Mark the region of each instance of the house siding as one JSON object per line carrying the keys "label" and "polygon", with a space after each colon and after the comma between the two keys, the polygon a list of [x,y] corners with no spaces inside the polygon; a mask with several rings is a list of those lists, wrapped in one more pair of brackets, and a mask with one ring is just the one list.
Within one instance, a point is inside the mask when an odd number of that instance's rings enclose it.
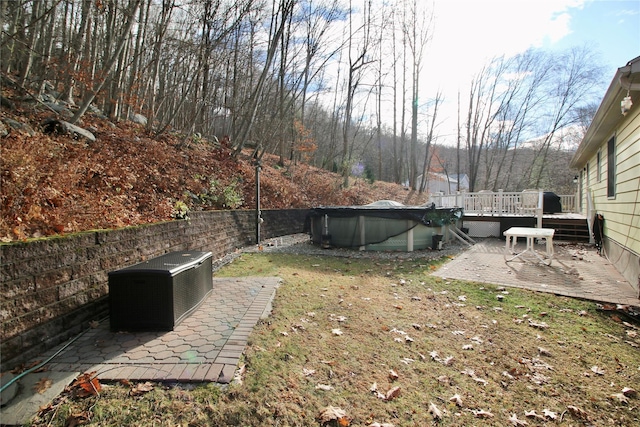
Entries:
{"label": "house siding", "polygon": [[591,194],[595,211],[605,217],[604,233],[606,237],[604,242],[606,255],[616,267],[637,290],[640,284],[640,108],[634,108],[609,138],[615,136],[616,173],[615,194],[612,198],[607,196],[608,172],[607,143],[609,139],[601,140],[600,153],[600,168],[602,175],[599,181],[597,174],[590,171],[598,171],[597,153],[590,158],[588,168],[589,174],[585,174],[585,186],[587,191],[583,193],[583,213],[587,213],[587,205],[586,192]]}

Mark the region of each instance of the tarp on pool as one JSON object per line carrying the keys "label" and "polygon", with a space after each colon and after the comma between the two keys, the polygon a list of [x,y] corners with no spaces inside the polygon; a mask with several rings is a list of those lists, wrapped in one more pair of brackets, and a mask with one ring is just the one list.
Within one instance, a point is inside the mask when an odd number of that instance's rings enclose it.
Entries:
{"label": "tarp on pool", "polygon": [[[318,207],[311,210],[309,214],[309,219],[313,241],[317,243],[323,242],[331,246],[344,247],[364,247],[368,250],[401,250],[411,247],[415,249],[421,249],[432,245],[432,236],[441,232],[440,227],[454,223],[462,217],[462,208],[436,208],[432,206],[405,206],[399,203],[391,201],[380,201],[369,205],[357,206],[346,206]],[[410,237],[407,233],[410,230],[414,230]]]}
{"label": "tarp on pool", "polygon": [[337,218],[346,218],[362,216],[379,218],[412,220],[429,227],[441,226],[454,223],[462,217],[462,208],[437,208],[433,205],[425,206],[406,206],[396,202],[384,200],[367,205],[357,206],[333,207],[319,207],[311,209],[309,216],[312,218],[322,218],[326,215]]}

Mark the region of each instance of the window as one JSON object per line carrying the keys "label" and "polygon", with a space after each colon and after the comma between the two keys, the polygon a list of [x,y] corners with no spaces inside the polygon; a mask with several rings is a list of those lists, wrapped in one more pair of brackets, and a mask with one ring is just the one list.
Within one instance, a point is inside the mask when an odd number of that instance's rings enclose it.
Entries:
{"label": "window", "polygon": [[596,168],[596,180],[598,183],[601,182],[602,178],[601,156],[601,150],[598,150],[597,154],[597,158],[596,163],[597,161]]}
{"label": "window", "polygon": [[589,187],[590,175],[590,165],[587,161],[586,166],[586,186]]}
{"label": "window", "polygon": [[615,139],[613,136],[607,143],[607,197],[615,197],[616,171]]}

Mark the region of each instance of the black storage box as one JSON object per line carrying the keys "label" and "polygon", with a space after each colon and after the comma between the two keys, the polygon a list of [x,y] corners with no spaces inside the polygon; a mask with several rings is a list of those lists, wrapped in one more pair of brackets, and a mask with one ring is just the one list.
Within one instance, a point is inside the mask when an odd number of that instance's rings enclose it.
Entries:
{"label": "black storage box", "polygon": [[132,266],[109,273],[109,292],[110,326],[113,331],[126,331],[170,331],[199,306],[212,289],[212,252],[182,251],[169,253]]}

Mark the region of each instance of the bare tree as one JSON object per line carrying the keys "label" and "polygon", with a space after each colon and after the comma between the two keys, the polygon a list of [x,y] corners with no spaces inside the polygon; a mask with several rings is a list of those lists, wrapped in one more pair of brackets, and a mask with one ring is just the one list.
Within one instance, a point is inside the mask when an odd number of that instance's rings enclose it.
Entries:
{"label": "bare tree", "polygon": [[295,0],[281,0],[276,4],[274,0],[271,17],[270,34],[265,61],[262,72],[252,93],[249,99],[248,114],[242,118],[239,128],[233,138],[235,145],[234,156],[238,155],[246,142],[251,129],[254,124],[257,112],[259,100],[261,96],[268,73],[270,72],[271,64],[275,57],[277,47],[278,47],[289,18],[293,11]]}
{"label": "bare tree", "polygon": [[552,152],[553,144],[559,130],[578,123],[578,117],[571,113],[583,105],[584,101],[591,92],[598,87],[598,80],[602,73],[602,67],[598,66],[594,53],[585,46],[578,48],[572,48],[556,57],[550,73],[553,77],[545,89],[551,96],[543,114],[541,122],[548,124],[542,127],[545,135],[534,159],[534,167],[529,175],[529,182],[535,188],[539,188],[545,175],[550,172],[545,166],[550,153]]}
{"label": "bare tree", "polygon": [[433,102],[433,109],[424,147],[424,158],[422,168],[422,178],[420,182],[417,186],[419,193],[423,193],[425,191],[428,178],[428,174],[430,169],[430,161],[431,157],[430,152],[430,148],[435,139],[435,133],[437,124],[438,112],[439,107],[443,100],[443,96],[441,92],[438,92]]}
{"label": "bare tree", "polygon": [[[371,61],[368,56],[371,42],[371,0],[363,1],[362,22],[355,27],[351,13],[349,19],[349,31],[347,45],[347,55],[346,96],[342,132],[342,139],[343,145],[341,163],[340,167],[343,178],[343,186],[347,188],[349,184],[350,166],[351,159],[350,154],[351,128],[353,115],[354,101],[355,96],[362,79],[365,68]],[[350,1],[350,10],[352,10],[352,2]]]}
{"label": "bare tree", "polygon": [[[403,33],[411,52],[411,82],[412,86],[411,109],[411,136],[409,160],[409,183],[413,191],[417,189],[416,180],[418,173],[417,144],[418,146],[418,116],[419,110],[420,76],[422,69],[424,57],[424,50],[428,44],[432,37],[433,15],[431,11],[418,6],[417,0],[413,0],[408,11],[403,17]],[[423,1],[420,5],[424,6]]]}
{"label": "bare tree", "polygon": [[102,70],[103,77],[99,80],[85,96],[81,105],[74,115],[70,120],[70,123],[75,123],[82,117],[97,94],[102,88],[107,80],[106,78],[111,72],[125,44],[130,36],[130,32],[135,20],[136,12],[142,0],[131,0],[125,12],[127,20],[120,33],[115,48],[106,62]]}

